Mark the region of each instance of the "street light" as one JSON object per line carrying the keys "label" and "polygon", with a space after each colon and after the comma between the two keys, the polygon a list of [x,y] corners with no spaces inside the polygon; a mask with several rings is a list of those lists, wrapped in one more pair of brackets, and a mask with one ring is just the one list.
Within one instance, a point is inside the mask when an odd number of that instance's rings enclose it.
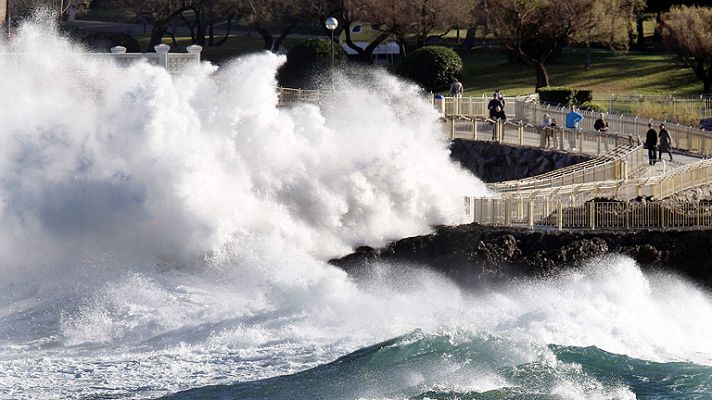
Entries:
{"label": "street light", "polygon": [[334,31],[337,27],[338,25],[338,21],[335,17],[330,17],[326,19],[325,24],[326,28],[331,32],[331,66],[332,72],[333,74],[334,62],[334,50],[333,46],[334,40]]}

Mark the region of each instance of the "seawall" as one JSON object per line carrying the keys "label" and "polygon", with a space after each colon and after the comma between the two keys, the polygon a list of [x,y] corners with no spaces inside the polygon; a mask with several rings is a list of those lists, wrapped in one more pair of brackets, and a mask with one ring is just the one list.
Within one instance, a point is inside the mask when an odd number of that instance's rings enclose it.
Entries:
{"label": "seawall", "polygon": [[494,182],[524,178],[541,174],[591,159],[591,156],[537,148],[502,145],[495,142],[477,141],[470,141],[455,139],[450,146],[452,160],[458,161],[461,165],[486,182]]}

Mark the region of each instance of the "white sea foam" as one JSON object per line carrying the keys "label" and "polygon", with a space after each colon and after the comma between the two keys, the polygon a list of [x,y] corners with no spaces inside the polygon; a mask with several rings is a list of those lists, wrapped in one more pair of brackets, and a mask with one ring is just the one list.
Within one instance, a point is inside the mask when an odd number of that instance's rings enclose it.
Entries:
{"label": "white sea foam", "polygon": [[[438,274],[384,265],[360,283],[323,261],[361,244],[379,245],[390,239],[428,232],[433,224],[460,223],[463,195],[485,192],[483,184],[451,162],[436,114],[415,88],[385,74],[374,74],[367,83],[341,78],[338,93],[321,107],[276,108],[274,73],[284,58],[269,54],[250,55],[220,69],[204,64],[187,75],[175,76],[143,63],[125,69],[85,57],[83,51],[37,23],[25,25],[11,43],[1,44],[0,52],[24,53],[0,60],[0,86],[0,311],[0,398],[61,398],[108,394],[142,398],[194,386],[263,378],[314,367],[360,347],[418,329],[457,338],[483,333],[521,344],[509,350],[512,362],[529,362],[552,354],[530,354],[550,343],[590,346],[652,360],[687,360],[712,365],[712,346],[706,336],[712,327],[712,307],[708,294],[672,276],[646,276],[627,258],[600,259],[584,270],[547,281],[525,283],[469,294]],[[494,371],[482,371],[482,377],[458,377],[452,384],[488,389],[504,382]],[[586,393],[579,383],[563,380],[559,388],[571,384]]]}

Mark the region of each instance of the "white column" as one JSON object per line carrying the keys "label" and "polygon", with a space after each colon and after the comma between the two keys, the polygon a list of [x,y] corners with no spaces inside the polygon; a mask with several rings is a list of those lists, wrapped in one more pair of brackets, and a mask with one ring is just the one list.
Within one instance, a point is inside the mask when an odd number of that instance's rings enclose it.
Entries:
{"label": "white column", "polygon": [[159,58],[159,65],[165,68],[166,69],[168,69],[168,53],[170,49],[170,46],[166,44],[160,44],[155,46],[154,45],[154,49],[157,54],[158,54]]}

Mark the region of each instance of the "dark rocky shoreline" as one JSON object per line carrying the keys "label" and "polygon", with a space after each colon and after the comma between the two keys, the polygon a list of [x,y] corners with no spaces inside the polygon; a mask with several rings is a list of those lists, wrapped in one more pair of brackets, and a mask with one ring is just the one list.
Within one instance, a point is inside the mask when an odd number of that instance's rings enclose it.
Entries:
{"label": "dark rocky shoreline", "polygon": [[588,259],[609,254],[620,254],[630,256],[645,270],[659,270],[675,272],[705,287],[712,288],[712,231],[675,230],[663,231],[548,231],[469,224],[457,226],[439,226],[433,234],[407,238],[396,241],[381,249],[360,246],[353,254],[330,261],[353,275],[379,262],[421,265],[443,273],[465,286],[475,286],[486,283],[501,282],[524,277],[540,277],[553,275],[571,268],[575,268]]}

